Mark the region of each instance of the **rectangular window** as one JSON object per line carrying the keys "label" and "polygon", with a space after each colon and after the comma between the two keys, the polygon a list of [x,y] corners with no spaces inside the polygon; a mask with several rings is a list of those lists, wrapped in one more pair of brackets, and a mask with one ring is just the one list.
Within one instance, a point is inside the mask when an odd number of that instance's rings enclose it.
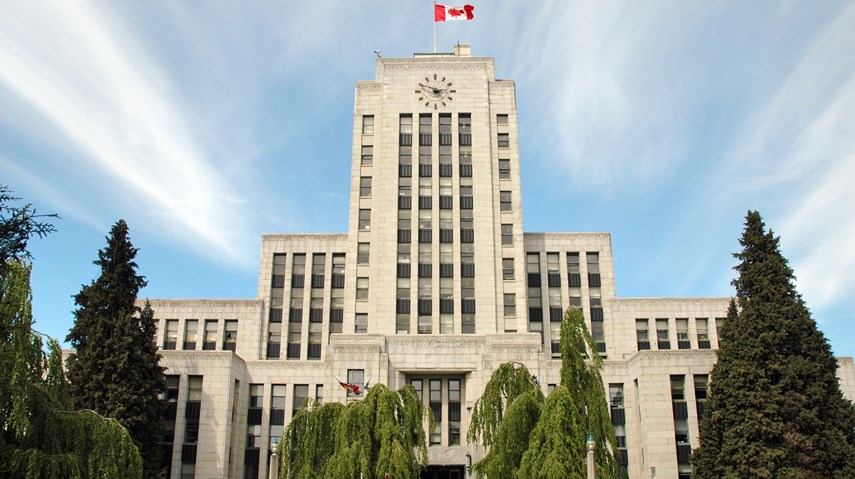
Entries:
{"label": "rectangular window", "polygon": [[501,224],[501,242],[503,246],[508,246],[513,245],[513,224]]}
{"label": "rectangular window", "polygon": [[501,157],[498,161],[499,173],[499,179],[511,179],[510,168],[510,159],[501,159]]}
{"label": "rectangular window", "polygon": [[223,350],[228,350],[235,351],[236,349],[237,332],[238,320],[226,320],[224,325]]}
{"label": "rectangular window", "polygon": [[549,325],[550,335],[550,347],[551,357],[556,358],[560,358],[560,331],[561,321],[553,321],[551,320]]}
{"label": "rectangular window", "polygon": [[668,331],[668,318],[656,318],[656,329],[657,337],[658,349],[670,349],[670,341]]}
{"label": "rectangular window", "polygon": [[601,283],[599,263],[599,254],[596,252],[590,252],[586,254],[588,274],[588,281],[590,287],[600,287]]}
{"label": "rectangular window", "polygon": [[500,211],[507,212],[512,211],[511,191],[500,191]]}
{"label": "rectangular window", "polygon": [[306,259],[306,254],[293,254],[292,275],[291,285],[292,291],[304,287],[304,283]]}
{"label": "rectangular window", "polygon": [[358,243],[357,264],[364,265],[369,264],[370,256],[370,243],[364,242],[366,243]]}
{"label": "rectangular window", "polygon": [[458,123],[459,143],[461,147],[466,146],[471,148],[471,115],[467,113],[460,113],[458,116]]}
{"label": "rectangular window", "polygon": [[498,147],[501,148],[508,148],[509,146],[509,133],[499,133],[497,134],[498,142]]}
{"label": "rectangular window", "polygon": [[282,322],[270,322],[268,327],[267,348],[267,352],[266,359],[280,359],[280,351],[282,327]]}
{"label": "rectangular window", "polygon": [[504,301],[504,317],[511,317],[516,316],[516,307],[515,294],[507,294],[507,293],[503,295]]}
{"label": "rectangular window", "polygon": [[439,445],[442,441],[442,424],[443,420],[442,409],[442,379],[429,379],[429,406],[433,412],[435,420],[435,428],[430,434],[429,443],[432,445]]}
{"label": "rectangular window", "polygon": [[419,146],[432,146],[432,114],[419,114]]}
{"label": "rectangular window", "polygon": [[329,331],[331,333],[341,333],[343,323],[344,289],[332,289],[330,294]]}
{"label": "rectangular window", "polygon": [[461,318],[461,334],[475,334],[475,318],[474,314],[464,314]]}
{"label": "rectangular window", "polygon": [[371,166],[373,163],[373,145],[363,145],[361,149],[361,166]]}
{"label": "rectangular window", "polygon": [[285,415],[286,385],[282,384],[273,384],[271,388],[270,424],[269,433],[272,441],[273,438],[280,439],[284,431]]}
{"label": "rectangular window", "polygon": [[368,300],[369,288],[369,277],[358,277],[356,284],[356,301],[364,301]]}
{"label": "rectangular window", "polygon": [[203,350],[215,350],[216,348],[217,338],[218,320],[205,320],[205,327],[203,343]]}
{"label": "rectangular window", "polygon": [[461,381],[458,379],[448,379],[448,414],[449,418],[448,437],[448,446],[460,445],[461,409]]}
{"label": "rectangular window", "polygon": [[325,270],[325,265],[326,253],[314,253],[312,256],[312,282],[311,284],[312,288],[324,288]]}
{"label": "rectangular window", "polygon": [[297,413],[304,403],[309,396],[309,386],[306,384],[294,384],[294,396],[292,406],[292,418]]}
{"label": "rectangular window", "polygon": [[671,381],[671,393],[672,401],[686,401],[684,382],[684,376],[680,375],[673,375],[670,377]]}
{"label": "rectangular window", "polygon": [[624,408],[623,384],[609,384],[610,408]]}
{"label": "rectangular window", "polygon": [[198,320],[192,319],[188,319],[185,323],[185,329],[183,349],[186,350],[196,350],[196,345],[198,333]]}
{"label": "rectangular window", "polygon": [[695,375],[694,378],[696,403],[698,419],[700,420],[703,415],[705,402],[707,398],[708,384],[708,375]]}
{"label": "rectangular window", "polygon": [[503,280],[514,280],[514,258],[503,258]]}
{"label": "rectangular window", "polygon": [[725,318],[715,318],[715,327],[718,345],[719,348],[721,348],[722,340],[721,334]]}
{"label": "rectangular window", "polygon": [[617,449],[615,452],[615,458],[619,465],[624,471],[628,463],[627,458],[626,421],[623,384],[620,383],[616,384],[609,384],[609,392],[610,412],[615,431]]}
{"label": "rectangular window", "polygon": [[[440,146],[448,146],[452,145],[451,120],[451,114],[439,114],[439,122]],[[450,151],[449,154],[450,157]]]}
{"label": "rectangular window", "polygon": [[[308,359],[320,359],[322,347],[322,323],[320,322],[310,322],[308,333]],[[318,313],[322,313],[322,309],[318,309]],[[320,321],[321,315],[317,316]]]}
{"label": "rectangular window", "polygon": [[412,146],[413,120],[412,115],[406,114],[401,114],[399,120],[399,144],[402,146]]}
{"label": "rectangular window", "polygon": [[355,325],[354,332],[361,334],[367,333],[367,313],[357,313],[355,317]]}
{"label": "rectangular window", "polygon": [[696,318],[695,322],[696,326],[698,345],[699,349],[710,349],[710,344],[708,330],[708,318]]}
{"label": "rectangular window", "polygon": [[246,446],[244,468],[244,478],[258,478],[259,460],[260,453],[262,432],[261,426],[262,420],[262,412],[264,384],[250,384],[249,391],[249,398],[247,416],[247,425]]}
{"label": "rectangular window", "polygon": [[[454,332],[453,314],[440,314],[440,334],[453,334]],[[451,300],[451,304],[453,304],[453,300]]]}
{"label": "rectangular window", "polygon": [[353,390],[348,390],[347,395],[349,397],[358,397],[364,389],[365,379],[365,374],[363,369],[347,369],[347,383],[351,385],[355,385],[359,387],[360,394],[356,394]]}
{"label": "rectangular window", "polygon": [[283,288],[284,286],[286,262],[286,254],[273,254],[272,288]]}
{"label": "rectangular window", "polygon": [[374,115],[363,115],[362,120],[362,135],[374,135]]}
{"label": "rectangular window", "polygon": [[432,317],[428,315],[418,315],[418,334],[432,334]]}
{"label": "rectangular window", "polygon": [[690,342],[688,330],[688,318],[678,318],[674,321],[676,322],[676,327],[678,346],[679,349],[690,349]]}
{"label": "rectangular window", "polygon": [[360,177],[360,197],[371,197],[372,185],[372,177]]}
{"label": "rectangular window", "polygon": [[370,231],[371,227],[371,209],[359,209],[358,229],[361,231]]}
{"label": "rectangular window", "polygon": [[165,320],[165,329],[163,349],[166,350],[174,350],[176,349],[178,334],[178,320]]}
{"label": "rectangular window", "polygon": [[185,413],[185,433],[184,444],[196,444],[198,441],[199,429],[200,409],[202,397],[203,376],[188,376],[188,392],[187,403]]}
{"label": "rectangular window", "polygon": [[578,252],[567,252],[568,287],[581,287],[580,265],[579,254]]}
{"label": "rectangular window", "polygon": [[508,114],[498,114],[497,117],[497,124],[500,125],[508,125]]}
{"label": "rectangular window", "polygon": [[317,384],[315,390],[315,400],[319,404],[323,404],[324,398],[324,385],[320,384]]}
{"label": "rectangular window", "polygon": [[410,322],[410,313],[398,313],[396,316],[396,334],[409,334]]}
{"label": "rectangular window", "polygon": [[644,350],[650,349],[649,335],[648,330],[648,319],[636,319],[636,325],[637,345],[639,351]]}

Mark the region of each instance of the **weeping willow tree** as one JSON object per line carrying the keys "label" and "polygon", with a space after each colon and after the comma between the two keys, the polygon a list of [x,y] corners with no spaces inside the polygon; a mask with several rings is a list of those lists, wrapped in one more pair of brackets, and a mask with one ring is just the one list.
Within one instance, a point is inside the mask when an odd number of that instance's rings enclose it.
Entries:
{"label": "weeping willow tree", "polygon": [[482,396],[477,402],[473,411],[468,437],[469,443],[479,443],[488,447],[487,456],[472,467],[480,478],[582,478],[586,477],[586,443],[589,433],[596,439],[595,455],[598,479],[609,479],[622,477],[612,452],[616,449],[616,440],[601,375],[602,359],[596,351],[596,345],[586,326],[581,311],[570,307],[565,314],[561,326],[561,384],[545,399],[533,377],[523,364],[505,363],[494,372]]}
{"label": "weeping willow tree", "polygon": [[62,354],[59,343],[49,338],[49,354],[44,353],[42,337],[32,329],[30,277],[31,267],[15,259],[4,264],[0,278],[0,372],[0,428],[0,477],[41,478],[53,479],[68,478],[81,479],[115,477],[139,478],[143,471],[139,453],[126,430],[114,420],[102,417],[91,411],[72,411],[68,384],[62,368]]}
{"label": "weeping willow tree", "polygon": [[370,388],[363,400],[345,405],[338,403],[319,404],[309,399],[293,418],[284,433],[279,449],[282,464],[279,474],[281,479],[298,479],[319,478],[332,479],[360,477],[367,479],[383,478],[387,473],[397,479],[417,479],[428,462],[425,427],[427,421],[433,429],[433,414],[423,403],[411,385],[394,392],[381,383]]}

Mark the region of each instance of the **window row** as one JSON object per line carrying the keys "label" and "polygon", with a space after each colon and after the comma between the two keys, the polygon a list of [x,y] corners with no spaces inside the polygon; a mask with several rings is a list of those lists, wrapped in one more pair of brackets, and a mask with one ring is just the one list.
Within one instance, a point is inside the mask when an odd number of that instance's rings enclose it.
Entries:
{"label": "window row", "polygon": [[[673,349],[672,338],[676,338],[677,349],[692,349],[692,343],[690,333],[690,318],[675,318],[672,324],[669,318],[655,318],[653,324],[655,330],[656,348],[663,350]],[[694,318],[693,324],[696,341],[694,346],[698,349],[710,349],[711,345],[709,326],[709,318]],[[636,334],[638,350],[644,350],[651,349],[651,335],[649,329],[651,325],[649,318],[637,318],[636,323]],[[714,324],[717,335],[725,318],[714,318]]]}
{"label": "window row", "polygon": [[[214,350],[218,349],[235,351],[238,331],[238,320],[228,320],[222,321],[222,329],[220,329],[221,321],[214,319],[207,319],[202,322],[196,319],[185,319],[184,323],[183,342],[180,349],[187,350]],[[179,319],[166,319],[164,325],[162,350],[178,350],[179,328]],[[201,349],[198,346],[201,338]],[[200,332],[200,324],[204,326]]]}
{"label": "window row", "polygon": [[[310,287],[315,288],[324,288],[327,268],[327,257],[331,256],[330,271],[332,288],[344,288],[345,253],[311,253],[311,278]],[[305,278],[307,267],[307,253],[302,253],[291,253],[290,285],[291,289],[300,289],[306,286]],[[276,295],[278,290],[284,289],[286,281],[287,255],[283,253],[274,253],[271,275],[271,282],[272,294]]]}

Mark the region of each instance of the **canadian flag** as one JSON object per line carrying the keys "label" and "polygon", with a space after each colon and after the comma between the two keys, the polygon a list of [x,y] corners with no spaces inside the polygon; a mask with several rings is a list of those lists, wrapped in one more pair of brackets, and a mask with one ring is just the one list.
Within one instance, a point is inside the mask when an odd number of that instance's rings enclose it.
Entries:
{"label": "canadian flag", "polygon": [[454,6],[450,6],[435,4],[435,22],[462,20],[472,20],[474,17],[474,5]]}

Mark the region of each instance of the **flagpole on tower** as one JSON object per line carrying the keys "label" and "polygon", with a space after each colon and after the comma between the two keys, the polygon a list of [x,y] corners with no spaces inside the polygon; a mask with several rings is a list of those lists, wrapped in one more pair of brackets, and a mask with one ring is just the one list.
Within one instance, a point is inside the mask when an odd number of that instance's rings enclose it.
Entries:
{"label": "flagpole on tower", "polygon": [[[436,44],[437,44],[436,39],[436,19],[434,19],[433,26],[433,53],[436,53],[437,49]],[[435,15],[436,7],[436,1],[434,1],[434,13]]]}

